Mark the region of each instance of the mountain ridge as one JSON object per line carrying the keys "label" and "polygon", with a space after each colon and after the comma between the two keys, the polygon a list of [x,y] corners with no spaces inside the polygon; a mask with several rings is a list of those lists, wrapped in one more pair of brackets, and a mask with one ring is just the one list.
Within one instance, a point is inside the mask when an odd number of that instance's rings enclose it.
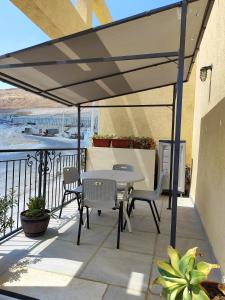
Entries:
{"label": "mountain ridge", "polygon": [[29,92],[18,88],[12,88],[8,89],[0,89],[0,110],[9,109],[17,109],[30,108],[28,109],[35,108],[56,108],[65,107],[64,105],[38,95]]}

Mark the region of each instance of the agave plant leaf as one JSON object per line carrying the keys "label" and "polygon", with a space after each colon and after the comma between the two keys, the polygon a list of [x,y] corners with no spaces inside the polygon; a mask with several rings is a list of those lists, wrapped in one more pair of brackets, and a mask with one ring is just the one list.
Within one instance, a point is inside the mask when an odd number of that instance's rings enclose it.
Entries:
{"label": "agave plant leaf", "polygon": [[171,263],[172,266],[178,275],[182,277],[183,275],[180,271],[179,266],[179,262],[181,257],[180,256],[179,252],[175,249],[173,247],[169,246],[167,250],[168,255],[170,259]]}
{"label": "agave plant leaf", "polygon": [[183,257],[191,255],[194,257],[196,257],[198,253],[198,247],[194,247],[194,248],[189,249],[185,254]]}
{"label": "agave plant leaf", "polygon": [[187,255],[186,255],[181,258],[179,264],[179,268],[183,275],[184,274],[189,272],[194,268],[195,258],[192,254],[191,254]]}
{"label": "agave plant leaf", "polygon": [[195,285],[197,286],[193,286],[192,289],[192,300],[210,300],[210,299],[207,295],[203,289],[200,285]]}
{"label": "agave plant leaf", "polygon": [[184,292],[183,290],[183,295],[182,299],[185,300],[192,300],[192,298],[189,290],[188,287],[185,287]]}
{"label": "agave plant leaf", "polygon": [[174,288],[178,286],[178,285],[179,284],[168,281],[164,280],[162,277],[158,277],[154,280],[153,284],[161,285],[162,287],[167,289],[170,290],[172,288]]}
{"label": "agave plant leaf", "polygon": [[171,275],[169,276],[177,276],[175,277],[179,276],[172,266],[168,263],[164,261],[160,260],[158,260],[157,263],[158,268],[163,271],[167,272],[167,273]]}
{"label": "agave plant leaf", "polygon": [[185,285],[181,285],[183,286],[178,286],[174,288],[169,291],[168,292],[169,298],[167,299],[172,300],[177,300],[179,294],[182,294],[182,292],[185,288]]}
{"label": "agave plant leaf", "polygon": [[217,264],[211,264],[206,262],[200,261],[202,262],[197,263],[197,270],[203,273],[207,276],[208,276],[212,269],[220,268],[221,267]]}
{"label": "agave plant leaf", "polygon": [[183,285],[186,284],[187,284],[187,282],[184,278],[176,277],[172,277],[164,275],[161,274],[162,278],[167,281]]}
{"label": "agave plant leaf", "polygon": [[191,279],[190,284],[194,285],[198,284],[207,279],[207,277],[204,273],[197,270],[192,270],[191,273]]}

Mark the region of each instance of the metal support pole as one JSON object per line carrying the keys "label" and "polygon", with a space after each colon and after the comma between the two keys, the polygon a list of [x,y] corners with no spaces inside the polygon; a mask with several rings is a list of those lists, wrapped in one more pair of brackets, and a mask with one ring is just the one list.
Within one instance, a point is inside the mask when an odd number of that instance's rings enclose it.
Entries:
{"label": "metal support pole", "polygon": [[43,173],[44,171],[43,176],[43,198],[46,199],[46,194],[47,180],[48,164],[48,151],[46,151],[48,150],[44,151],[44,160]]}
{"label": "metal support pole", "polygon": [[43,151],[40,151],[40,159],[38,169],[38,177],[39,175],[38,182],[38,197],[41,197],[42,195],[42,179],[43,163]]}
{"label": "metal support pole", "polygon": [[171,142],[170,165],[170,170],[169,187],[169,198],[168,209],[171,209],[172,207],[172,185],[173,171],[173,167],[174,149],[174,135],[175,117],[175,112],[176,94],[176,85],[174,85],[173,88],[173,97],[172,114],[172,119],[171,136]]}
{"label": "metal support pole", "polygon": [[80,148],[81,134],[80,128],[81,124],[81,117],[80,119],[81,108],[79,104],[78,107],[78,112],[77,110],[78,116],[78,120],[77,124],[78,130],[77,148],[78,149],[77,152],[77,166],[79,174],[80,174],[81,170],[81,152]]}
{"label": "metal support pole", "polygon": [[175,139],[175,150],[173,172],[173,179],[172,202],[172,206],[171,227],[171,231],[170,242],[171,246],[176,247],[176,236],[177,214],[177,201],[178,185],[179,165],[180,143],[181,126],[182,108],[183,86],[184,64],[185,45],[186,31],[186,27],[187,7],[188,5],[187,0],[183,0],[182,3],[181,19],[180,34],[180,42],[178,71],[177,90],[176,118]]}

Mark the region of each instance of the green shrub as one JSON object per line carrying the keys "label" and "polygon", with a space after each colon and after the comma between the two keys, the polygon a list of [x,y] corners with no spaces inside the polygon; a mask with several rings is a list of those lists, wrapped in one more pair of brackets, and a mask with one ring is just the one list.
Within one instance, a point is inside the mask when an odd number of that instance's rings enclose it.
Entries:
{"label": "green shrub", "polygon": [[8,195],[0,197],[0,234],[4,233],[6,230],[8,228],[13,226],[14,222],[11,216],[9,218],[9,210],[13,208],[13,206],[18,202],[14,199],[15,191],[12,189],[11,188]]}

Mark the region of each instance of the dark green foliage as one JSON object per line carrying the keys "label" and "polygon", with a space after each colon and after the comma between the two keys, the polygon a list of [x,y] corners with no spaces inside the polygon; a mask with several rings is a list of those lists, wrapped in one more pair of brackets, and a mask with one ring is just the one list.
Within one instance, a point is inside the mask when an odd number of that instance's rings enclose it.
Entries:
{"label": "dark green foliage", "polygon": [[12,227],[14,223],[14,222],[11,216],[9,216],[9,211],[16,203],[16,201],[14,199],[15,191],[11,189],[8,195],[0,197],[0,234],[5,232],[7,228]]}
{"label": "dark green foliage", "polygon": [[45,199],[43,197],[39,197],[35,198],[35,197],[30,199],[28,205],[27,203],[28,209],[25,214],[28,217],[40,217],[44,215],[45,213]]}

